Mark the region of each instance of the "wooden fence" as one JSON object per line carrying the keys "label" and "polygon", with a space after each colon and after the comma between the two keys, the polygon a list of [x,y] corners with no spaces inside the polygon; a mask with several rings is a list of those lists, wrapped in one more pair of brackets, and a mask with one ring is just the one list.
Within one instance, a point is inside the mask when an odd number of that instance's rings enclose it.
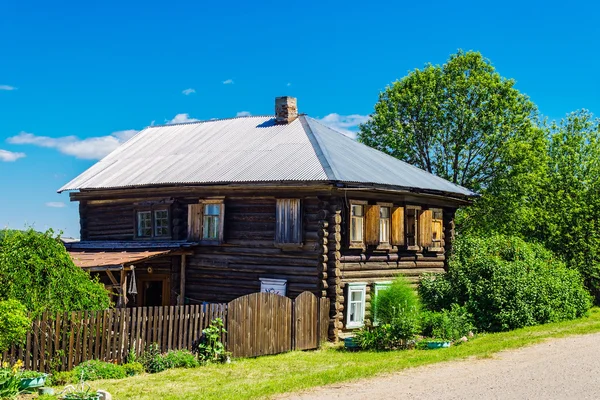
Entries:
{"label": "wooden fence", "polygon": [[40,319],[33,321],[24,346],[14,346],[2,355],[1,359],[11,361],[18,359],[23,360],[25,369],[44,371],[56,371],[69,370],[83,361],[94,359],[109,361],[124,362],[130,350],[140,355],[149,344],[157,342],[163,352],[175,349],[191,349],[193,342],[200,338],[204,329],[216,318],[222,318],[228,331],[221,339],[235,358],[280,353],[294,349],[303,350],[316,348],[327,339],[329,299],[319,299],[312,293],[304,292],[295,300],[269,293],[256,293],[236,299],[229,303],[177,306],[132,308],[51,314],[44,313]]}

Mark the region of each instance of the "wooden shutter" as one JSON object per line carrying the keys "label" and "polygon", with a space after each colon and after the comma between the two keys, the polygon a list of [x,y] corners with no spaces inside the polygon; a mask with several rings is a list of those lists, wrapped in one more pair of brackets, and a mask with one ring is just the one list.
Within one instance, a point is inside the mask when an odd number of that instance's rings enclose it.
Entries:
{"label": "wooden shutter", "polygon": [[432,210],[421,210],[419,217],[419,230],[418,234],[419,238],[419,245],[423,247],[432,247]]}
{"label": "wooden shutter", "polygon": [[201,236],[201,229],[203,208],[203,204],[189,204],[188,207],[188,240],[200,240]]}
{"label": "wooden shutter", "polygon": [[277,199],[276,208],[276,220],[275,243],[280,244],[301,244],[302,240],[302,225],[301,206],[300,199]]}
{"label": "wooden shutter", "polygon": [[391,225],[392,235],[391,244],[397,246],[401,246],[405,245],[405,240],[404,217],[404,207],[394,207],[392,212],[391,221]]}
{"label": "wooden shutter", "polygon": [[379,245],[379,231],[380,205],[366,205],[365,208],[365,244],[370,245]]}

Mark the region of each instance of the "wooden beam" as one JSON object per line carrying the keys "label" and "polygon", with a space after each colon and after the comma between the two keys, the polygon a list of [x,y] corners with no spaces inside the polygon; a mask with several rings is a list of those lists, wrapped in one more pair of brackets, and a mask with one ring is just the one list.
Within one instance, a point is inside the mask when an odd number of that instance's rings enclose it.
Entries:
{"label": "wooden beam", "polygon": [[114,285],[118,286],[119,284],[111,271],[107,269],[105,271],[107,274],[113,285]]}
{"label": "wooden beam", "polygon": [[185,303],[185,298],[186,266],[186,255],[182,253],[181,257],[181,261],[180,282],[180,298],[179,305],[184,305]]}
{"label": "wooden beam", "polygon": [[121,307],[126,307],[127,301],[127,274],[124,268],[121,272],[120,281],[121,279],[120,286],[120,300],[119,302]]}

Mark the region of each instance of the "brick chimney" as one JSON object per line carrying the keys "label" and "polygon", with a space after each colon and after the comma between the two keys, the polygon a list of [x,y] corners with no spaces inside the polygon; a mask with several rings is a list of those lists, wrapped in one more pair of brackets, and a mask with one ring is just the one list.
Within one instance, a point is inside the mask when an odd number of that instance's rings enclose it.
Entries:
{"label": "brick chimney", "polygon": [[291,122],[297,118],[298,114],[297,103],[297,99],[293,97],[288,96],[278,97],[275,100],[275,106],[276,124],[287,124]]}

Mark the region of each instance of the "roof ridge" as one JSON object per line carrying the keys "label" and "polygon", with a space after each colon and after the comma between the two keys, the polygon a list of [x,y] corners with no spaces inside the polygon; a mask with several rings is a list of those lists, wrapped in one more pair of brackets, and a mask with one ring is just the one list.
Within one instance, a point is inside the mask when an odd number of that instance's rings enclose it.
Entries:
{"label": "roof ridge", "polygon": [[151,125],[143,129],[154,128],[185,125],[197,124],[222,121],[238,119],[253,118],[263,118],[267,117],[271,118],[275,118],[275,115],[251,115],[249,116],[241,116],[221,118],[215,118],[207,120],[199,120],[187,122],[183,122],[170,124],[168,123],[157,125]]}
{"label": "roof ridge", "polygon": [[337,172],[331,163],[329,159],[329,155],[327,151],[321,143],[318,137],[314,133],[310,127],[310,124],[306,120],[307,115],[301,115],[297,118],[299,119],[312,146],[318,159],[320,162],[328,179],[331,181],[338,181],[337,175],[338,176]]}

